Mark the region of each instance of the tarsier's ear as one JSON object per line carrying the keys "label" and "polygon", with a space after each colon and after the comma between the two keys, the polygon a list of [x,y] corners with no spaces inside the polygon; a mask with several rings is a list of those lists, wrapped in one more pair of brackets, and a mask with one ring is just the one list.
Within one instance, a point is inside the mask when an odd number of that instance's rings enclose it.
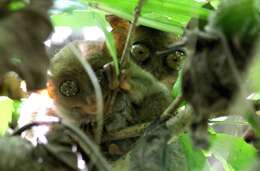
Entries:
{"label": "tarsier's ear", "polygon": [[121,57],[122,52],[125,44],[128,31],[129,25],[129,21],[123,19],[119,17],[112,15],[108,15],[107,14],[106,19],[110,24],[112,28],[112,33],[115,40],[116,47],[117,49],[118,57]]}
{"label": "tarsier's ear", "polygon": [[110,24],[113,30],[114,29],[120,28],[123,29],[128,30],[129,25],[129,21],[123,19],[117,16],[113,15],[106,15],[106,19]]}

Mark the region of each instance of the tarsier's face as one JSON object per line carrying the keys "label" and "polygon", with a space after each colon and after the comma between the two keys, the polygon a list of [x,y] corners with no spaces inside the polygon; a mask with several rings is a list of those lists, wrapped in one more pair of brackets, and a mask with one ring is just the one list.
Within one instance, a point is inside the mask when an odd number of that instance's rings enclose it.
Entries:
{"label": "tarsier's face", "polygon": [[177,40],[175,36],[165,32],[142,26],[138,26],[135,31],[135,34],[132,39],[132,45],[130,51],[131,56],[137,64],[153,74],[156,78],[163,82],[167,85],[171,87],[174,80],[175,80],[175,76],[181,65],[184,55],[183,51],[176,51],[169,53],[159,55],[158,52],[166,51],[169,46]]}
{"label": "tarsier's face", "polygon": [[[81,64],[73,53],[69,46],[67,46],[57,53],[51,61],[50,70],[50,75],[48,83],[48,91],[50,95],[60,110],[61,114],[63,118],[69,117],[69,119],[78,120],[91,120],[95,119],[96,107],[96,98],[94,89],[89,77]],[[88,42],[80,43],[81,47],[80,48],[79,43],[72,43],[77,45],[79,52],[81,52],[81,56],[91,64],[94,70],[98,68],[100,64],[96,60],[90,61],[97,57],[101,59],[102,51],[103,53],[102,46],[103,44],[99,42]],[[96,73],[99,78],[97,79],[101,79],[102,75],[100,73]]]}
{"label": "tarsier's face", "polygon": [[181,51],[176,51],[169,54],[160,56],[155,53],[166,50],[168,46],[177,41],[177,40],[175,36],[165,32],[150,28],[142,26],[140,26],[136,28],[135,34],[133,37],[131,49],[131,56],[132,56],[134,60],[141,64],[145,64],[147,60],[151,60],[151,58],[164,58],[164,62],[166,67],[168,67],[172,69],[176,69],[177,66],[181,59]]}

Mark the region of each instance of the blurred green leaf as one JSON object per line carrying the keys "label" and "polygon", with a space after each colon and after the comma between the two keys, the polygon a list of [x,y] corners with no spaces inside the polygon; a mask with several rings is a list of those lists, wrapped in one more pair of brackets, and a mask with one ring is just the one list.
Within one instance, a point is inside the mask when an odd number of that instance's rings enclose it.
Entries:
{"label": "blurred green leaf", "polygon": [[180,95],[181,95],[181,90],[182,92],[181,88],[181,84],[182,74],[182,70],[180,70],[178,74],[178,75],[177,79],[172,88],[172,92],[171,93],[173,98],[175,98]]}
{"label": "blurred green leaf", "polygon": [[[184,29],[191,18],[192,17],[204,19],[207,19],[210,11],[201,7],[206,3],[204,2],[201,3],[194,0],[148,0],[142,9],[142,13],[139,19],[139,24],[157,29],[164,31],[176,33],[177,35],[181,35],[183,33]],[[138,0],[81,0],[82,2],[86,2],[90,6],[118,16],[131,21],[133,20],[133,13],[136,6]]]}
{"label": "blurred green leaf", "polygon": [[241,171],[247,169],[252,163],[256,158],[256,149],[251,145],[250,145],[243,140],[243,138],[233,136],[225,134],[212,134],[210,135],[211,147],[209,153],[213,154],[222,164],[225,169],[228,170]]}
{"label": "blurred green leaf", "polygon": [[[172,88],[171,93],[171,94],[174,99],[181,95],[182,93],[182,86],[181,81],[182,83],[181,79],[182,81],[182,69],[181,69],[178,74],[178,75],[177,79]],[[188,103],[185,101],[183,101],[180,106],[180,107],[185,105]]]}
{"label": "blurred green leaf", "polygon": [[113,61],[115,65],[115,69],[118,76],[119,74],[119,63],[118,61],[116,48],[114,40],[112,33],[107,30],[110,26],[108,22],[106,21],[105,17],[105,13],[91,9],[89,10],[74,11],[71,13],[63,13],[51,16],[52,23],[56,26],[68,26],[74,28],[79,29],[85,26],[98,26],[103,32],[105,36],[106,45],[112,57]]}
{"label": "blurred green leaf", "polygon": [[198,149],[194,147],[189,135],[187,134],[182,134],[179,140],[182,146],[182,149],[186,157],[186,159],[188,166],[188,170],[191,171],[208,171],[210,170],[209,165],[207,159],[201,150]]}
{"label": "blurred green leaf", "polygon": [[116,48],[114,39],[112,33],[107,30],[110,26],[110,24],[106,21],[105,16],[105,14],[99,12],[93,11],[93,16],[96,21],[98,26],[103,32],[105,36],[106,40],[106,45],[111,55],[115,66],[117,76],[118,74],[119,76],[119,63],[118,61]]}
{"label": "blurred green leaf", "polygon": [[256,93],[252,93],[249,97],[248,95],[247,99],[252,100],[260,100],[260,93],[258,92]]}
{"label": "blurred green leaf", "polygon": [[92,11],[86,10],[76,10],[70,13],[64,13],[56,14],[51,16],[51,20],[54,26],[67,26],[71,27],[75,29],[79,29],[85,26],[96,26],[97,23],[93,17],[93,15]]}
{"label": "blurred green leaf", "polygon": [[220,0],[211,0],[210,3],[215,9],[217,9],[220,3]]}
{"label": "blurred green leaf", "polygon": [[14,1],[9,4],[9,8],[11,11],[15,11],[23,8],[27,5],[26,4],[24,0],[17,0],[19,1]]}
{"label": "blurred green leaf", "polygon": [[129,152],[126,156],[118,160],[114,163],[113,168],[114,168],[113,171],[130,171],[130,157]]}
{"label": "blurred green leaf", "polygon": [[13,108],[12,119],[11,124],[8,125],[11,126],[13,128],[15,128],[17,126],[19,117],[20,117],[20,111],[22,103],[20,100],[14,100],[13,103]]}
{"label": "blurred green leaf", "polygon": [[[258,54],[260,53],[257,53],[257,55],[251,66],[250,71],[249,77],[252,83],[252,88],[253,86],[254,91],[259,92],[260,92],[260,79],[259,75],[260,71],[260,56]],[[258,49],[257,52],[259,51]]]}
{"label": "blurred green leaf", "polygon": [[12,113],[14,109],[13,102],[10,98],[4,96],[0,96],[0,135],[4,135],[8,127],[8,126],[12,119]]}

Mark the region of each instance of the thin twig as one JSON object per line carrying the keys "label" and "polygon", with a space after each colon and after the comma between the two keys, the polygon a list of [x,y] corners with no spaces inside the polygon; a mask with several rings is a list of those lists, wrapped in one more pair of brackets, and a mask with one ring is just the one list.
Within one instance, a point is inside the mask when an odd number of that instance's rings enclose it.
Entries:
{"label": "thin twig", "polygon": [[111,166],[104,157],[103,157],[96,144],[92,142],[90,138],[83,132],[78,128],[68,123],[63,123],[63,124],[72,134],[69,135],[78,143],[78,144],[81,148],[90,158],[93,163],[95,163],[96,167],[100,170],[105,171],[112,171],[112,167]]}
{"label": "thin twig", "polygon": [[174,99],[174,100],[167,108],[163,113],[160,118],[161,121],[163,121],[167,120],[173,116],[174,116],[175,113],[177,109],[180,105],[183,100],[183,96],[181,95],[180,95],[175,98],[177,99]]}
{"label": "thin twig", "polygon": [[146,127],[147,128],[150,124],[150,122],[146,122],[148,123],[143,123],[131,126],[120,130],[115,132],[108,132],[108,135],[103,138],[102,141],[106,142],[109,141],[121,140],[125,139],[138,137],[143,134],[143,133]]}
{"label": "thin twig", "polygon": [[25,125],[17,130],[13,132],[12,136],[16,136],[20,135],[25,131],[32,128],[32,127],[46,125],[51,125],[59,123],[59,121],[36,121],[38,122],[33,122]]}
{"label": "thin twig", "polygon": [[124,67],[128,62],[129,55],[128,55],[131,44],[131,39],[135,31],[136,25],[139,17],[141,13],[141,10],[144,4],[145,0],[139,0],[139,1],[135,9],[134,17],[133,21],[130,26],[127,37],[125,44],[124,49],[122,53],[121,60],[121,68],[125,68]]}
{"label": "thin twig", "polygon": [[171,46],[167,47],[167,49],[159,51],[157,51],[155,55],[157,56],[168,55],[175,52],[179,50],[184,50],[182,49],[186,46],[187,42],[187,39],[183,39],[183,40],[170,45]]}
{"label": "thin twig", "polygon": [[[131,44],[131,39],[135,31],[136,25],[139,17],[141,13],[141,10],[146,0],[139,0],[139,1],[135,9],[134,18],[132,24],[130,26],[127,37],[123,51],[121,57],[120,65],[121,67],[119,68],[123,69],[128,62],[129,55],[128,55]],[[112,99],[110,103],[110,108],[111,110],[114,105],[115,99],[117,95],[118,91],[114,91],[113,90]]]}
{"label": "thin twig", "polygon": [[96,97],[96,107],[97,105],[96,118],[97,126],[95,134],[95,140],[97,144],[100,144],[102,135],[104,118],[103,117],[103,106],[104,108],[103,102],[103,98],[101,88],[98,80],[95,73],[94,72],[90,65],[87,61],[83,60],[84,59],[77,48],[76,49],[75,44],[71,44],[70,47],[70,48],[79,61],[81,63],[89,77],[94,88],[95,93]]}

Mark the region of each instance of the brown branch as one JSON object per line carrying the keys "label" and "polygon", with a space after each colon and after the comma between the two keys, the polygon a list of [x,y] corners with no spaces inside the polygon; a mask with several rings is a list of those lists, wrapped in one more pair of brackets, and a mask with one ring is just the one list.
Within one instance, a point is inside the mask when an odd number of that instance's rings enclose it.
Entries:
{"label": "brown branch", "polygon": [[183,49],[187,44],[187,39],[184,38],[184,39],[178,42],[172,44],[165,49],[166,50],[157,51],[155,55],[159,57],[163,55],[168,55],[173,53],[179,50],[183,50]]}
{"label": "brown branch", "polygon": [[174,116],[176,111],[180,105],[183,100],[183,96],[181,95],[179,96],[177,96],[175,100],[174,98],[174,100],[167,108],[163,113],[160,118],[161,121],[165,121],[172,117],[173,116]]}
{"label": "brown branch", "polygon": [[147,128],[150,124],[150,122],[146,123],[144,123],[131,126],[120,130],[115,132],[109,132],[107,136],[106,136],[101,140],[104,142],[110,141],[121,140],[125,139],[138,137],[143,134],[143,133],[146,127]]}
{"label": "brown branch", "polygon": [[133,21],[130,26],[127,37],[125,44],[124,49],[122,53],[121,60],[121,68],[125,68],[124,67],[128,62],[129,55],[128,55],[131,43],[131,39],[135,31],[136,25],[139,17],[141,13],[141,10],[144,4],[145,0],[139,0],[139,1],[135,9],[134,17]]}
{"label": "brown branch", "polygon": [[[178,112],[173,113],[177,115],[172,115],[172,112],[176,110],[180,103],[182,98],[180,97],[179,97],[166,109],[165,114],[161,119],[162,122],[166,122],[167,127],[173,132],[175,137],[177,137],[180,133],[184,132],[191,122],[192,117],[192,113],[190,110],[186,110]],[[109,132],[102,140],[103,142],[133,138],[138,137],[142,135],[147,127],[151,124],[151,122],[147,122],[145,123],[139,124],[128,127],[115,132]]]}

